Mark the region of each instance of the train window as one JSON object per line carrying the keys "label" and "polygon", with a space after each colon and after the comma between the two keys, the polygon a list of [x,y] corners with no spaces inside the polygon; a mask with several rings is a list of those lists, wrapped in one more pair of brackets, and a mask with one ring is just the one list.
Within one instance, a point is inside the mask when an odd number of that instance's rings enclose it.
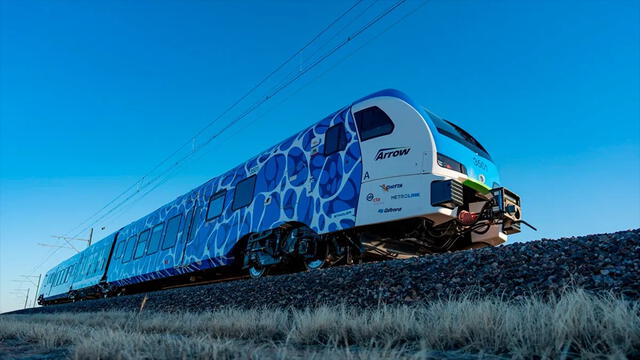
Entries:
{"label": "train window", "polygon": [[254,175],[243,180],[236,184],[236,185],[232,207],[234,211],[241,208],[249,205],[253,201],[256,180],[256,176]]}
{"label": "train window", "polygon": [[122,257],[122,262],[125,263],[131,260],[133,255],[133,252],[135,247],[136,239],[136,235],[132,236],[128,239],[123,258]]}
{"label": "train window", "polygon": [[71,265],[69,268],[69,270],[66,281],[64,282],[70,281],[74,278],[73,277],[75,265]]}
{"label": "train window", "polygon": [[223,210],[226,192],[226,190],[223,190],[212,195],[209,201],[207,212],[207,221],[214,219],[221,215]]}
{"label": "train window", "polygon": [[164,227],[164,223],[161,223],[153,227],[149,244],[147,251],[147,254],[152,254],[158,251],[160,244],[162,234]]}
{"label": "train window", "polygon": [[328,129],[325,135],[324,148],[324,154],[327,155],[333,154],[333,153],[344,150],[346,148],[347,142],[346,135],[344,127],[344,123],[340,123],[333,126]]}
{"label": "train window", "polygon": [[150,230],[145,230],[139,235],[135,253],[134,255],[134,259],[137,259],[143,256],[146,250],[150,234]]}
{"label": "train window", "polygon": [[176,244],[178,235],[179,227],[182,217],[181,213],[180,215],[175,216],[169,220],[168,219],[167,225],[167,229],[164,238],[163,242],[162,249],[168,249],[172,247]]}
{"label": "train window", "polygon": [[376,106],[373,106],[354,113],[361,141],[365,141],[370,139],[389,134],[393,131],[394,125],[392,121],[389,117],[383,110]]}
{"label": "train window", "polygon": [[440,118],[427,110],[429,116],[435,125],[439,133],[444,135],[454,140],[487,159],[492,160],[486,149],[472,136],[460,127],[447,120]]}
{"label": "train window", "polygon": [[119,259],[123,254],[124,249],[126,241],[127,240],[123,240],[119,242],[115,253],[114,259]]}

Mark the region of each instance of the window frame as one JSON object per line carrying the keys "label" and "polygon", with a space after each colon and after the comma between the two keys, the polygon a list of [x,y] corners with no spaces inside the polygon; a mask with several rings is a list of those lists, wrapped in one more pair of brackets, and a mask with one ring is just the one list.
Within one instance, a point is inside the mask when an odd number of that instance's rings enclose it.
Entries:
{"label": "window frame", "polygon": [[131,255],[128,260],[127,258],[126,260],[127,247],[130,241],[131,243],[135,242],[137,238],[137,235],[131,235],[126,239],[127,244],[123,253],[122,259],[121,263],[126,263],[130,262],[133,258],[135,250],[135,248],[131,251]]}
{"label": "window frame", "polygon": [[[360,110],[354,113],[354,119],[356,123],[356,126],[358,130],[358,135],[361,142],[367,141],[379,137],[388,135],[392,133],[395,129],[395,124],[391,118],[384,110],[379,107],[374,105]],[[376,108],[384,114],[385,114],[391,123],[391,127],[389,131],[384,133],[378,134],[374,136],[363,139],[362,134],[362,121],[359,120],[357,114],[362,112],[374,108]]]}
{"label": "window frame", "polygon": [[[165,229],[165,223],[164,221],[155,225],[151,228],[151,233],[148,240],[148,243],[146,251],[146,255],[150,255],[154,254],[160,250],[161,248],[164,237]],[[160,231],[160,237],[158,241],[158,245],[156,249],[154,251],[150,252],[148,251],[150,250],[149,246],[151,245],[151,241],[153,237],[154,232],[156,228],[160,227],[161,226],[163,227]]]}
{"label": "window frame", "polygon": [[[348,142],[346,134],[346,130],[344,122],[340,122],[328,128],[325,133],[324,144],[324,156],[328,156],[341,151],[345,150]],[[327,149],[327,140],[328,136],[333,129],[338,129],[338,137],[336,140],[337,149],[328,153]],[[342,139],[345,142],[341,142]]]}
{"label": "window frame", "polygon": [[[221,216],[224,211],[224,209],[226,202],[226,196],[227,190],[225,189],[217,192],[210,196],[207,208],[206,221],[210,221],[215,219]],[[211,205],[213,201],[218,199],[222,196],[222,205],[220,211],[217,215],[209,217],[209,213],[211,209]]]}
{"label": "window frame", "polygon": [[123,240],[118,242],[118,243],[116,246],[114,257],[114,260],[117,260],[121,258],[124,254],[125,249],[126,245],[126,239]]}
{"label": "window frame", "polygon": [[[167,250],[173,248],[178,242],[178,236],[180,232],[180,226],[182,222],[182,218],[184,217],[182,213],[180,213],[170,218],[166,221],[167,225],[162,238],[161,247],[162,250]],[[167,247],[165,243],[167,237],[167,233],[169,228],[169,224],[174,218],[179,218],[179,221],[177,225],[177,230],[175,234],[175,240],[172,245]]]}
{"label": "window frame", "polygon": [[478,140],[465,130],[450,121],[443,119],[428,111],[427,113],[439,133],[456,142],[466,147],[480,156],[490,161],[493,161],[490,154]]}
{"label": "window frame", "polygon": [[[133,255],[133,260],[136,260],[145,256],[146,250],[150,237],[150,229],[146,229],[144,230],[138,234],[138,238],[136,242],[136,246]],[[147,236],[145,240],[144,241],[145,245],[144,243],[145,248],[144,249],[140,255],[137,255],[139,246],[140,246],[142,237],[146,232]]]}
{"label": "window frame", "polygon": [[[232,210],[235,211],[248,206],[252,204],[253,200],[254,200],[255,194],[256,179],[257,179],[256,175],[254,174],[240,181],[235,185],[234,189],[234,193],[232,203]],[[252,186],[251,194],[249,202],[240,206],[236,207],[237,194],[238,186],[248,181],[252,181],[253,185]]]}

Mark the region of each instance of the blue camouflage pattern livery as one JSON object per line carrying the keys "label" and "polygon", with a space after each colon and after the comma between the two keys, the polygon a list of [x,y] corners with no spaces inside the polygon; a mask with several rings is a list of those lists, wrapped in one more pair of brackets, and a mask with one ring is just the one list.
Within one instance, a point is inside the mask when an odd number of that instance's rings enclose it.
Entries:
{"label": "blue camouflage pattern livery", "polygon": [[[304,224],[318,233],[327,233],[354,227],[362,174],[361,155],[356,126],[350,107],[346,107],[222,175],[217,177],[139,220],[126,226],[118,234],[117,245],[179,214],[183,214],[176,246],[123,263],[121,258],[113,259],[108,269],[107,280],[117,287],[230,264],[233,260],[232,251],[237,242],[249,234],[275,228],[283,224],[292,222]],[[232,206],[235,186],[239,182],[253,175],[257,178],[252,202],[246,207],[233,211]],[[346,136],[346,145],[344,150],[324,156],[324,138],[327,128],[343,122]],[[208,203],[212,195],[226,189],[222,216],[206,221]],[[193,227],[189,233],[189,221],[193,213]]]}

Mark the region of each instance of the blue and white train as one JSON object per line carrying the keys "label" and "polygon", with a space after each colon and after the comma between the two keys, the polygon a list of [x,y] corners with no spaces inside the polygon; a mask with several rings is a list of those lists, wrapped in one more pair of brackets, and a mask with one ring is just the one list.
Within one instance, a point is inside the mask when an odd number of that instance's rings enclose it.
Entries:
{"label": "blue and white train", "polygon": [[39,292],[39,303],[46,304],[158,289],[195,282],[244,276],[259,277],[270,271],[291,271],[384,258],[398,258],[498,244],[506,241],[507,235],[519,232],[521,221],[520,197],[502,187],[497,169],[486,149],[472,136],[456,124],[438,117],[397,90],[383,90],[356,101],[238,166],[192,190],[144,217],[129,224],[53,268],[46,275]]}

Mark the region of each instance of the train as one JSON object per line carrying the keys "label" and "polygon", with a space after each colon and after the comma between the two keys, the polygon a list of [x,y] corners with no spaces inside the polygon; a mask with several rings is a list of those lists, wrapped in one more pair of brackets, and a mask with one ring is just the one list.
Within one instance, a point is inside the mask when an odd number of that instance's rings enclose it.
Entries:
{"label": "train", "polygon": [[433,113],[398,90],[386,89],[355,101],[225,173],[212,179],[141,218],[132,222],[47,271],[38,293],[38,303],[43,305],[128,294],[225,279],[256,278],[272,274],[319,269],[325,267],[384,259],[406,258],[427,254],[498,245],[506,241],[508,236],[519,232],[523,221],[520,197],[502,185],[497,168],[485,147],[460,126]]}

